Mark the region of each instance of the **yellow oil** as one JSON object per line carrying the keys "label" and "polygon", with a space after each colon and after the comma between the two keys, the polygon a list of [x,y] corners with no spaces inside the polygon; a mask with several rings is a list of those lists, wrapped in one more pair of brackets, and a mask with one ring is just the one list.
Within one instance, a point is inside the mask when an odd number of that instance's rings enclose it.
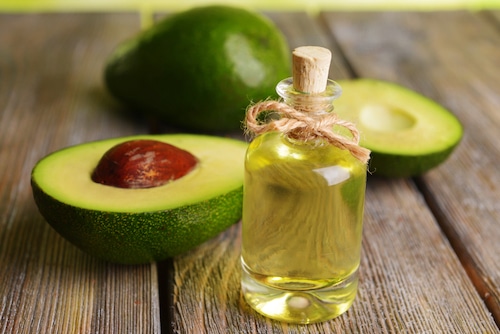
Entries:
{"label": "yellow oil", "polygon": [[310,323],[328,320],[345,312],[351,305],[356,295],[361,248],[362,226],[366,180],[366,165],[355,159],[349,152],[320,141],[309,143],[293,141],[279,133],[271,132],[259,136],[250,144],[245,161],[245,178],[242,241],[242,265],[243,269],[242,288],[245,299],[255,310],[271,318],[291,323]]}

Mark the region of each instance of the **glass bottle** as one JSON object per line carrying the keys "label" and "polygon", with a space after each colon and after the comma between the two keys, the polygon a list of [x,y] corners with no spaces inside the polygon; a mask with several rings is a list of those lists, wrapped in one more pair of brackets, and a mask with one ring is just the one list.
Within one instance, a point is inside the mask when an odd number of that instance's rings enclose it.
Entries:
{"label": "glass bottle", "polygon": [[[247,303],[258,312],[268,317],[285,322],[305,324],[329,320],[345,312],[354,301],[357,290],[360,259],[366,178],[366,164],[357,159],[348,150],[338,148],[322,138],[307,141],[294,138],[277,131],[272,131],[257,136],[250,144],[246,155],[242,233],[242,292]],[[295,88],[293,82],[296,78],[294,71],[294,78],[285,79],[277,85],[277,92],[286,103],[314,118],[332,112],[334,99],[341,94],[340,85],[328,79],[325,90],[318,94],[303,93]]]}

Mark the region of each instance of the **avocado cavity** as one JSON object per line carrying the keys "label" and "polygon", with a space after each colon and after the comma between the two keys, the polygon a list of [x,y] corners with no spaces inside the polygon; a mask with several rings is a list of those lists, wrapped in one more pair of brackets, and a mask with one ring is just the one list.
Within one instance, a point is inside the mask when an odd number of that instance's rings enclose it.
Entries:
{"label": "avocado cavity", "polygon": [[381,104],[368,104],[360,111],[360,121],[362,126],[374,130],[374,131],[387,132],[401,131],[410,128],[415,125],[416,121],[412,115],[403,109],[385,106]]}

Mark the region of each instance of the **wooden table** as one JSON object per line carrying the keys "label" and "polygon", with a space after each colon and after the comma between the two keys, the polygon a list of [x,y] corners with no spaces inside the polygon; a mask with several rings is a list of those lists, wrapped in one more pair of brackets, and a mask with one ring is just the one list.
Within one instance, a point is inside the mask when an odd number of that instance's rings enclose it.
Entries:
{"label": "wooden table", "polygon": [[127,266],[105,263],[80,252],[51,229],[39,214],[31,196],[30,173],[36,161],[50,152],[71,145],[93,140],[162,130],[158,125],[122,117],[122,107],[110,97],[103,87],[101,78],[104,60],[118,43],[140,30],[140,16],[136,13],[90,13],[0,14],[0,333],[205,333],[500,333],[500,204],[500,12],[325,12],[313,16],[302,12],[268,13],[287,36],[291,48],[302,45],[320,45],[330,48],[335,54],[330,78],[370,77],[399,83],[438,101],[458,116],[465,128],[464,140],[447,162],[421,177],[410,179],[385,179],[370,177],[367,188],[364,236],[359,294],[352,308],[345,314],[329,322],[306,326],[286,325],[263,318],[247,307],[239,292],[240,225],[236,224],[224,233],[183,256],[151,265]]}

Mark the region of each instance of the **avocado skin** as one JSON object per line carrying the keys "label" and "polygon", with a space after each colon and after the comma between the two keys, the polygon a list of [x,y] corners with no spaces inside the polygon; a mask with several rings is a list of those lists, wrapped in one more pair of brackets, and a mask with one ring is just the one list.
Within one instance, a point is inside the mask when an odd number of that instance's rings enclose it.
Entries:
{"label": "avocado skin", "polygon": [[[110,94],[129,107],[131,112],[142,116],[153,117],[171,126],[192,130],[214,132],[212,131],[240,130],[246,108],[250,102],[276,97],[275,86],[282,79],[290,76],[291,68],[288,43],[279,30],[266,18],[243,9],[226,6],[209,6],[196,8],[167,17],[135,37],[120,44],[107,60],[104,71],[104,82]],[[237,58],[239,64],[234,63]]]}
{"label": "avocado skin", "polygon": [[404,178],[420,176],[421,175],[444,162],[451,154],[458,145],[458,142],[456,145],[452,146],[445,150],[424,155],[418,156],[402,155],[388,154],[372,151],[371,153],[368,171],[375,176],[391,178]]}
{"label": "avocado skin", "polygon": [[41,214],[55,230],[73,244],[88,254],[109,262],[125,264],[140,264],[163,260],[183,253],[212,238],[241,219],[243,187],[241,187],[230,192],[195,204],[163,211],[139,213],[115,212],[104,212],[75,207],[62,203],[45,193],[36,183],[31,181],[33,196]]}

